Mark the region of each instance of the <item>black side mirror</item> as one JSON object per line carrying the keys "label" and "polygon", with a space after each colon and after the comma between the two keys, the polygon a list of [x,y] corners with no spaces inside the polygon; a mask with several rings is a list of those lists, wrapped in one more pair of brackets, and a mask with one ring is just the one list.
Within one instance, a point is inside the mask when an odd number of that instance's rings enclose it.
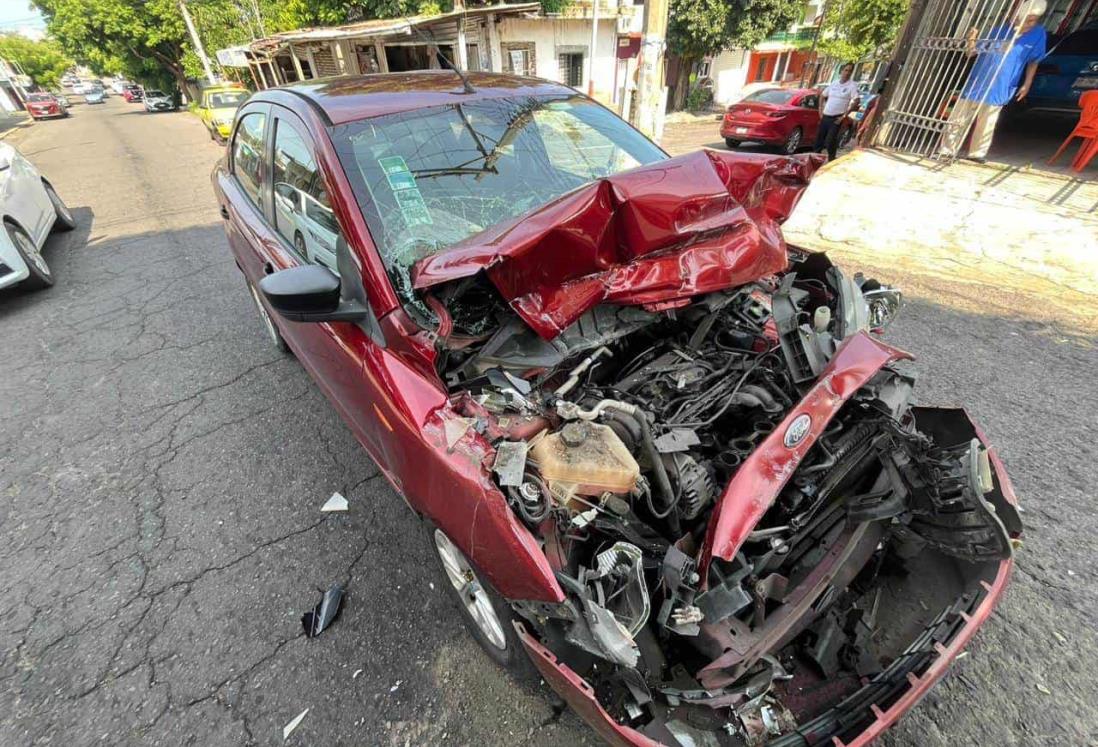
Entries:
{"label": "black side mirror", "polygon": [[349,249],[341,236],[337,244],[337,262],[342,275],[348,281],[341,284],[341,279],[326,267],[319,265],[305,265],[286,269],[270,274],[260,281],[259,288],[270,305],[280,316],[295,322],[319,322],[342,321],[358,324],[381,348],[387,345],[379,323],[370,306],[361,282],[360,270],[351,257]]}

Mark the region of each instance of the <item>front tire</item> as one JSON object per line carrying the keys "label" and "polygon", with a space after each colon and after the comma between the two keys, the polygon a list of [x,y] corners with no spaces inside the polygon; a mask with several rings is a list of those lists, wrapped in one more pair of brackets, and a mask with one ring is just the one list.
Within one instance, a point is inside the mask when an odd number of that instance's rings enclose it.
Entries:
{"label": "front tire", "polygon": [[48,264],[28,235],[20,228],[11,224],[5,224],[5,228],[16,250],[29,270],[29,276],[20,283],[24,288],[32,290],[43,289],[54,285],[54,278]]}
{"label": "front tire", "polygon": [[43,185],[55,210],[56,218],[54,225],[54,230],[65,232],[73,230],[76,226],[75,220],[71,213],[50,183],[44,181]]}
{"label": "front tire", "polygon": [[741,145],[741,141],[730,138],[725,138],[726,146],[730,149],[736,149]]}
{"label": "front tire", "polygon": [[490,658],[520,681],[536,681],[536,671],[515,631],[512,623],[515,618],[510,607],[444,532],[429,521],[425,521],[426,534],[437,562],[442,587],[457,607],[467,630]]}
{"label": "front tire", "polygon": [[248,286],[250,294],[259,314],[262,323],[269,339],[276,349],[283,353],[289,353],[290,349],[261,300],[258,292],[254,286],[249,281]]}

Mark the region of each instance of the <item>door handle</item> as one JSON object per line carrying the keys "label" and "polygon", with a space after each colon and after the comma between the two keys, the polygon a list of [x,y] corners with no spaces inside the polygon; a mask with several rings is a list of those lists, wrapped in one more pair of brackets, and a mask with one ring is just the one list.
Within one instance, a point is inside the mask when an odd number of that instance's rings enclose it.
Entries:
{"label": "door handle", "polygon": [[268,261],[264,265],[263,269],[265,274],[269,275],[274,273],[275,269],[272,263]]}
{"label": "door handle", "polygon": [[219,206],[219,210],[220,214],[223,219],[229,219],[229,213],[227,207],[223,204]]}

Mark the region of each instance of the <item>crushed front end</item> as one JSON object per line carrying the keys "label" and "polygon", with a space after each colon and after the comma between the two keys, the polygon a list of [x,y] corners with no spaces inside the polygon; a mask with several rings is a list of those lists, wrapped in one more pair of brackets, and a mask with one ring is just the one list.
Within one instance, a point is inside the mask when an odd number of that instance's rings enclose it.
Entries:
{"label": "crushed front end", "polygon": [[438,369],[451,390],[451,406],[494,445],[490,474],[516,514],[538,541],[566,598],[561,604],[512,600],[518,634],[545,679],[608,741],[619,744],[742,745],[865,744],[921,697],[991,611],[1009,576],[1013,549],[1022,531],[1010,483],[993,451],[963,411],[914,407],[911,357],[875,339],[901,305],[899,293],[872,280],[844,275],[823,256],[790,250],[787,270],[669,307],[598,304],[549,340],[516,317],[481,275],[443,289],[433,307],[444,318]]}

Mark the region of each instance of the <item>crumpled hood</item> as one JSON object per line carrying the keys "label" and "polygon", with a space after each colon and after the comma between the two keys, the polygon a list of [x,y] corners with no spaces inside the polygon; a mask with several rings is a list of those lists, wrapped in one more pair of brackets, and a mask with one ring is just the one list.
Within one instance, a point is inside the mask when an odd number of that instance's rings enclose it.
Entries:
{"label": "crumpled hood", "polygon": [[543,338],[550,340],[599,303],[641,304],[653,308],[672,306],[681,299],[740,285],[786,268],[787,253],[780,229],[823,159],[816,155],[785,157],[702,150],[597,180],[524,215],[497,224],[440,253],[417,262],[412,273],[413,286],[419,290],[484,271],[516,313]]}

